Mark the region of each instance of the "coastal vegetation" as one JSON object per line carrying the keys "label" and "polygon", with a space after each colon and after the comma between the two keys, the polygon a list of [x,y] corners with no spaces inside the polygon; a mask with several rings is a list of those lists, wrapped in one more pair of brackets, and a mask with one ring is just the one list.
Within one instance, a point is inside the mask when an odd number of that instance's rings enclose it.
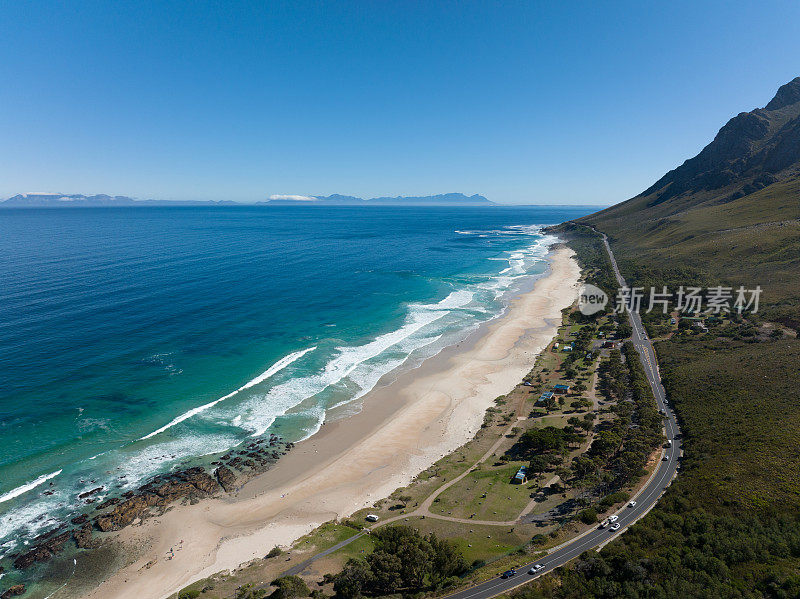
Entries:
{"label": "coastal vegetation", "polygon": [[800,488],[794,475],[800,465],[795,449],[800,428],[800,400],[795,375],[800,359],[800,343],[793,338],[777,339],[767,335],[739,340],[722,334],[749,327],[744,323],[697,334],[690,331],[657,343],[665,388],[681,419],[686,453],[680,475],[650,513],[600,553],[585,554],[574,566],[563,568],[552,577],[516,594],[520,599],[539,597],[794,597],[800,592],[800,578],[796,575],[800,560]]}
{"label": "coastal vegetation", "polygon": [[348,560],[341,572],[332,577],[336,597],[343,599],[356,599],[362,596],[382,596],[399,592],[412,593],[439,589],[454,584],[456,580],[451,579],[467,571],[467,565],[459,549],[450,542],[438,539],[434,532],[424,536],[416,529],[406,526],[386,526],[375,531],[373,535],[376,540],[374,549],[365,559],[353,558]]}
{"label": "coastal vegetation", "polygon": [[[571,564],[513,594],[516,599],[611,597],[800,597],[800,488],[796,475],[800,462],[795,449],[800,441],[800,392],[796,381],[800,366],[800,237],[797,192],[800,187],[798,146],[779,141],[800,128],[800,78],[782,88],[767,108],[734,117],[706,149],[634,199],[561,228],[585,265],[596,259],[591,249],[602,239],[590,226],[608,235],[628,285],[677,291],[680,285],[764,288],[758,312],[710,314],[691,320],[680,312],[643,314],[643,321],[654,343],[668,399],[674,404],[684,436],[681,473],[649,514],[599,553],[587,553]],[[769,124],[755,132],[746,127],[749,121]],[[768,158],[780,149],[780,160]]]}

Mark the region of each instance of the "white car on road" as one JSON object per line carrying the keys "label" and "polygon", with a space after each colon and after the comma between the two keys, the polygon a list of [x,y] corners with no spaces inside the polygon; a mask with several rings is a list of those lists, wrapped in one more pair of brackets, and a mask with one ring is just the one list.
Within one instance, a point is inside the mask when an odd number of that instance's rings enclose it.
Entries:
{"label": "white car on road", "polygon": [[608,517],[608,521],[612,523],[619,519],[617,515],[612,515]]}
{"label": "white car on road", "polygon": [[611,524],[610,530],[612,531],[616,531],[620,529],[620,523],[616,523],[612,525]]}
{"label": "white car on road", "polygon": [[635,507],[637,502],[634,500],[629,503],[629,507],[631,508]]}
{"label": "white car on road", "polygon": [[540,564],[536,564],[531,568],[529,569],[528,574],[532,575],[535,574],[544,568],[544,565]]}

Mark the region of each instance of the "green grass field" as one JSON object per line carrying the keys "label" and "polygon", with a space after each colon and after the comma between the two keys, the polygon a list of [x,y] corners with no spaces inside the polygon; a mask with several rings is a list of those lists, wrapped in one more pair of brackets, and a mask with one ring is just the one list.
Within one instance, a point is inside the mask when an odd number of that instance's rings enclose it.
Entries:
{"label": "green grass field", "polygon": [[469,518],[474,516],[474,520],[499,521],[510,521],[516,519],[530,500],[531,491],[528,484],[523,485],[511,484],[511,479],[520,467],[525,466],[527,462],[510,462],[506,465],[495,466],[490,463],[484,464],[441,494],[438,501],[431,506],[431,512],[461,518]]}

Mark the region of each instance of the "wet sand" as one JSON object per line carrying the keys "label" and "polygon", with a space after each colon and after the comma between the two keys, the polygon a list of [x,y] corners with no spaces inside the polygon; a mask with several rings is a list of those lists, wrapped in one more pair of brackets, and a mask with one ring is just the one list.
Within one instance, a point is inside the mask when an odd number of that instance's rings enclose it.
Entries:
{"label": "wet sand", "polygon": [[[360,412],[350,417],[329,421],[316,435],[300,443],[272,469],[247,483],[235,496],[208,500],[196,506],[177,506],[162,516],[118,532],[118,539],[135,557],[132,563],[111,575],[85,596],[93,598],[158,599],[169,596],[194,581],[263,556],[275,545],[286,545],[330,519],[342,518],[390,494],[444,455],[464,444],[474,435],[495,398],[510,391],[532,367],[536,356],[555,334],[561,319],[561,310],[576,300],[579,271],[571,250],[562,247],[549,254],[550,270],[530,291],[515,298],[505,314],[483,326],[462,343],[449,348],[366,395]],[[166,558],[174,547],[174,559]]]}

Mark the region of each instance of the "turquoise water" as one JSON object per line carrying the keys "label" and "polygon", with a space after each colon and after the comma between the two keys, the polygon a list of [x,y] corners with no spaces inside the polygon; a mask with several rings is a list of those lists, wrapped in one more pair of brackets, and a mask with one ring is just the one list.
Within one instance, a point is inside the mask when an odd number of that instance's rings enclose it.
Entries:
{"label": "turquoise water", "polygon": [[134,488],[148,477],[199,456],[223,452],[252,437],[273,432],[295,441],[315,433],[333,406],[352,406],[386,374],[430,356],[504,310],[506,295],[526,278],[544,272],[544,256],[553,240],[540,234],[538,225],[555,223],[590,212],[587,208],[489,208],[160,207],[154,208],[4,210],[0,212],[0,525],[0,557],[72,510],[78,493],[102,484],[112,493]]}

